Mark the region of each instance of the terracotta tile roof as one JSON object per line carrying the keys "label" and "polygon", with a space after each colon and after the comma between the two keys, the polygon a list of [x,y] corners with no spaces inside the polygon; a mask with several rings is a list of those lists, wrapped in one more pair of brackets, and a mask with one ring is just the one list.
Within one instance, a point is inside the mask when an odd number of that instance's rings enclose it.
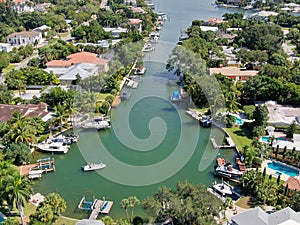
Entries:
{"label": "terracotta tile roof", "polygon": [[136,13],[146,13],[146,12],[143,8],[139,7],[132,7],[131,10]]}
{"label": "terracotta tile roof", "polygon": [[139,19],[129,19],[130,25],[136,25],[141,23],[143,21]]}
{"label": "terracotta tile roof", "polygon": [[285,182],[284,185],[285,186],[288,184],[289,189],[294,190],[300,190],[300,181],[296,178],[290,176]]}
{"label": "terracotta tile roof", "polygon": [[252,70],[241,70],[241,69],[237,67],[230,66],[228,67],[214,68],[210,68],[210,75],[217,74],[221,73],[222,74],[225,76],[253,76],[258,74],[258,71]]}
{"label": "terracotta tile roof", "polygon": [[28,37],[35,37],[39,35],[39,32],[33,31],[24,31],[20,32],[15,32],[11,34],[8,35],[7,38],[12,38],[17,36]]}
{"label": "terracotta tile roof", "polygon": [[212,18],[210,19],[206,22],[211,23],[218,23],[216,24],[220,23],[224,23],[225,21],[221,19],[217,18]]}
{"label": "terracotta tile roof", "polygon": [[68,56],[67,55],[67,60],[53,60],[46,63],[46,66],[49,67],[70,67],[70,66],[79,64],[84,63],[88,63],[100,65],[105,65],[108,61],[108,60],[97,57],[97,54],[92,53],[88,52],[80,52],[72,54]]}
{"label": "terracotta tile roof", "polygon": [[11,118],[14,111],[19,111],[23,114],[22,115],[29,117],[39,116],[42,118],[48,114],[47,108],[47,104],[42,102],[43,103],[35,104],[31,104],[23,105],[25,104],[17,105],[12,105],[4,104],[0,104],[0,122],[6,122]]}

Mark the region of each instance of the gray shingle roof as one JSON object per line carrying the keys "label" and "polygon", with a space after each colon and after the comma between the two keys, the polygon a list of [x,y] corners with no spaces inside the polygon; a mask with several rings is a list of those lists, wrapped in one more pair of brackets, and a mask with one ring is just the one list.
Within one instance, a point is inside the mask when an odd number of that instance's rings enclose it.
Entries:
{"label": "gray shingle roof", "polygon": [[295,225],[300,225],[300,213],[297,213],[289,207],[283,209],[278,211],[271,214],[269,214],[264,211],[259,207],[255,207],[257,208],[252,209],[234,216],[231,219],[235,224],[240,225],[249,225],[250,223],[254,225]]}

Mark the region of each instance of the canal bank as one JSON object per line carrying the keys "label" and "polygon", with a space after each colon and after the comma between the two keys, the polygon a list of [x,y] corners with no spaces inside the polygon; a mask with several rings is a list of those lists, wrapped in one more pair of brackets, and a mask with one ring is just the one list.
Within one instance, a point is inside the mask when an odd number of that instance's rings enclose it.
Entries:
{"label": "canal bank", "polygon": [[[206,20],[212,17],[220,17],[229,10],[216,8],[208,0],[200,1],[188,0],[184,1],[174,0],[154,1],[157,10],[166,12],[170,19],[164,26],[161,32],[160,39],[154,51],[144,56],[144,63],[147,70],[145,76],[137,89],[131,91],[131,97],[129,101],[123,102],[115,109],[111,110],[112,129],[97,132],[78,130],[80,138],[77,144],[73,144],[68,153],[64,155],[54,155],[56,172],[45,176],[34,185],[35,192],[46,194],[52,192],[58,192],[67,202],[68,209],[64,215],[79,218],[87,218],[90,213],[76,208],[83,195],[88,199],[103,198],[114,202],[110,215],[115,218],[125,217],[125,212],[120,206],[120,201],[130,196],[136,196],[141,200],[155,193],[159,187],[164,185],[174,188],[177,182],[187,180],[192,183],[197,184],[211,185],[215,179],[214,172],[215,157],[219,154],[219,156],[233,162],[234,152],[228,149],[217,152],[210,143],[211,128],[203,128],[185,113],[187,107],[186,103],[173,104],[169,101],[171,94],[179,87],[171,85],[169,81],[177,78],[165,70],[166,62],[171,51],[177,42],[181,30],[189,26],[194,19]],[[88,161],[96,162],[102,160],[108,167],[98,172],[83,173],[80,167]],[[145,216],[141,208],[137,207],[134,214]],[[214,136],[218,136],[216,128]]]}

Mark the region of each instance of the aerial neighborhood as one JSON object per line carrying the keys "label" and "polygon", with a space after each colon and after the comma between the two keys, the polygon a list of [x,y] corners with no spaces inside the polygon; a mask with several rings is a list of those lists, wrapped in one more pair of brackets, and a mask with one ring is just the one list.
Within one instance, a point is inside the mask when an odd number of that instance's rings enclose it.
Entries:
{"label": "aerial neighborhood", "polygon": [[0,225],[30,224],[79,225],[91,224],[118,225],[166,224],[173,225],[218,225],[277,225],[300,224],[300,0],[294,0],[203,0],[204,7],[192,0],[72,0],[56,1],[0,0]]}

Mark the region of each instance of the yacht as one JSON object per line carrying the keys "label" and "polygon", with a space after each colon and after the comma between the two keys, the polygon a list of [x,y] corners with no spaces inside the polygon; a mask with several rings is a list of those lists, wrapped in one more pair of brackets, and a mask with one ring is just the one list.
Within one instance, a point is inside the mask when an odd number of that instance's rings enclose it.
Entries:
{"label": "yacht", "polygon": [[105,120],[101,121],[96,122],[98,121],[96,121],[88,122],[82,125],[82,128],[87,129],[92,129],[103,130],[107,128],[110,128],[110,122],[108,121]]}
{"label": "yacht", "polygon": [[106,166],[107,165],[102,162],[98,163],[88,163],[87,165],[83,166],[81,166],[82,170],[85,171],[89,171],[98,170],[102,169],[106,167]]}
{"label": "yacht", "polygon": [[226,164],[223,166],[217,166],[215,170],[216,173],[223,176],[232,178],[233,177],[239,177],[243,175],[244,174],[240,171],[234,168],[233,168],[231,164]]}
{"label": "yacht", "polygon": [[67,153],[70,147],[69,145],[66,145],[62,142],[44,142],[46,143],[41,143],[36,145],[36,147],[40,149],[41,151],[55,153]]}
{"label": "yacht", "polygon": [[230,186],[226,185],[224,182],[220,183],[216,183],[216,181],[213,185],[213,189],[218,192],[222,194],[223,196],[226,195],[232,195],[233,193]]}

